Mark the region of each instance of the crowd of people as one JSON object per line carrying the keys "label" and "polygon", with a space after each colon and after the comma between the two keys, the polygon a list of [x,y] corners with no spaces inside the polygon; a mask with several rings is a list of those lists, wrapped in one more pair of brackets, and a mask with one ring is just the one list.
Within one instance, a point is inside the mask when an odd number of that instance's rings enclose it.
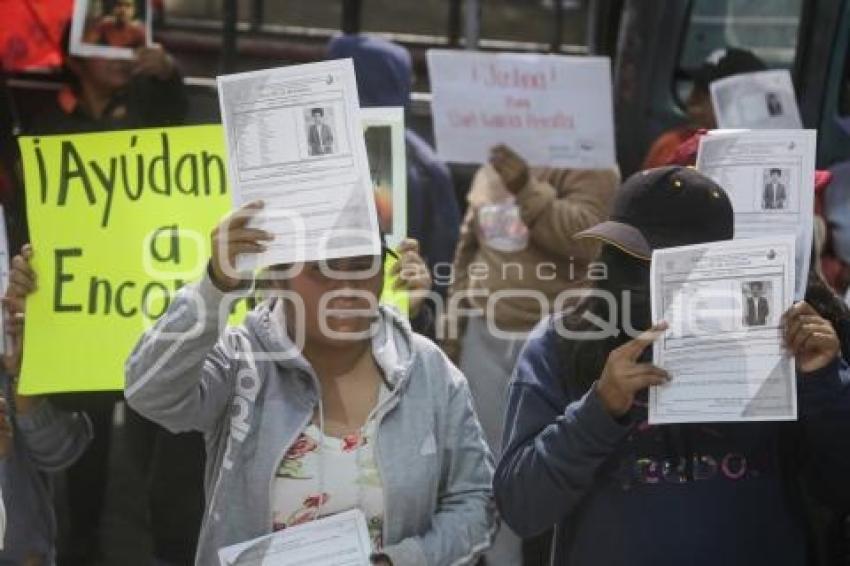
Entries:
{"label": "crowd of people", "polygon": [[[13,260],[4,305],[8,340],[3,366],[10,377],[0,405],[0,478],[7,523],[0,564],[92,564],[101,559],[104,503],[115,403],[127,403],[126,438],[134,465],[145,479],[154,564],[218,564],[218,549],[353,508],[367,517],[373,563],[396,566],[469,564],[506,565],[744,564],[769,566],[810,564],[841,543],[841,524],[850,504],[848,429],[850,425],[850,313],[814,253],[806,297],[782,315],[783,341],[797,368],[799,421],[651,426],[647,420],[647,389],[676,378],[652,362],[651,345],[665,330],[664,322],[651,320],[649,303],[650,255],[655,249],[732,239],[734,233],[732,205],[723,187],[692,169],[695,136],[715,126],[708,97],[709,81],[765,67],[751,53],[731,50],[701,68],[688,101],[690,124],[665,134],[648,151],[644,170],[622,181],[618,170],[531,168],[515,149],[495,142],[489,160],[473,176],[463,217],[448,168],[417,133],[406,131],[409,240],[378,255],[270,267],[262,286],[233,275],[235,256],[263,252],[272,236],[250,224],[265,204],[249,203],[221,221],[211,234],[209,265],[202,278],[182,288],[158,322],[143,335],[127,361],[125,391],[28,397],[17,393],[27,298],[39,282],[31,260],[40,251],[25,245]],[[178,125],[188,108],[178,64],[158,45],[139,45],[133,61],[75,57],[66,52],[67,86],[27,133],[53,134]],[[341,36],[328,45],[327,58],[353,58],[362,106],[410,106],[411,55],[401,46],[368,36]],[[564,312],[544,312],[528,293],[509,293],[490,310],[486,299],[499,291],[531,291],[553,303],[564,290],[592,288],[631,298],[614,306],[592,294],[568,303]],[[397,255],[400,285],[412,293],[410,316],[379,304],[385,255]],[[613,309],[643,334],[576,340],[565,339],[557,328],[586,329]],[[49,478],[65,470],[71,543],[59,552]],[[239,327],[227,326],[218,305],[234,294],[255,298],[256,304]],[[310,150],[320,156],[333,141],[319,108],[311,112]],[[755,288],[747,316],[762,325],[768,313]],[[359,315],[329,315],[320,305],[329,292],[338,293],[331,306]],[[592,264],[605,267],[605,278],[588,278]],[[451,265],[452,278],[434,277],[440,265]],[[778,202],[781,184],[774,182],[770,202]],[[185,334],[176,352],[170,336]]]}

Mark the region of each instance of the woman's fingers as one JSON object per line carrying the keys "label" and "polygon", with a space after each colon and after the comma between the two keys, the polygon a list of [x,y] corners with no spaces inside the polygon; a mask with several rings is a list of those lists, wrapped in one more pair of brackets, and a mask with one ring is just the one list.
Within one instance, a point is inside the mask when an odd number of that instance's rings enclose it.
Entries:
{"label": "woman's fingers", "polygon": [[236,256],[245,253],[263,253],[267,248],[265,245],[258,242],[248,241],[240,241],[231,244],[228,251],[231,262],[232,264]]}
{"label": "woman's fingers", "polygon": [[398,253],[401,255],[408,252],[415,252],[418,254],[420,251],[420,245],[417,239],[411,238],[405,238],[399,245],[397,249]]}
{"label": "woman's fingers", "polygon": [[270,241],[274,239],[274,235],[264,230],[249,228],[239,228],[230,231],[228,234],[228,241],[232,244],[236,242],[251,242]]}
{"label": "woman's fingers", "polygon": [[228,232],[246,226],[250,220],[254,218],[264,207],[264,201],[258,200],[247,203],[232,213],[224,220],[222,224]]}

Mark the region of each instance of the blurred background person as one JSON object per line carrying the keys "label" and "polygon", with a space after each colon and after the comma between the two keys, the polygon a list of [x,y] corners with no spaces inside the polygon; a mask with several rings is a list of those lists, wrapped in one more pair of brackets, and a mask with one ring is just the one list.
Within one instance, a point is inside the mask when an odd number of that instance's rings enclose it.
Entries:
{"label": "blurred background person", "polygon": [[[597,243],[573,240],[575,234],[607,218],[609,207],[619,180],[617,170],[577,170],[546,168],[530,168],[522,158],[506,146],[497,146],[492,150],[490,163],[481,167],[474,177],[468,196],[469,203],[453,265],[454,281],[449,293],[447,316],[448,337],[443,342],[444,350],[455,360],[469,381],[476,408],[491,449],[497,458],[501,450],[501,434],[508,382],[526,333],[550,312],[560,292],[586,286],[588,265],[598,250]],[[488,564],[518,564],[521,559],[520,541],[503,524],[493,548],[487,555]],[[480,316],[464,318],[455,306],[487,312],[488,297],[500,292],[510,293],[494,303],[491,318]],[[496,335],[490,325],[517,337],[512,338]],[[540,553],[540,549],[532,543],[526,551],[527,556]]]}
{"label": "blurred background person", "polygon": [[766,66],[758,57],[748,50],[731,48],[717,52],[707,59],[692,76],[693,84],[689,95],[685,102],[686,122],[661,134],[653,143],[643,162],[642,169],[648,169],[671,164],[679,146],[700,130],[716,129],[716,122],[710,94],[710,83],[734,75],[765,70]]}
{"label": "blurred background person", "polygon": [[[63,38],[67,86],[60,90],[53,105],[33,118],[26,133],[36,135],[74,133],[178,125],[182,122],[188,108],[181,74],[174,61],[161,46],[139,47],[134,61],[73,56],[69,51],[70,26],[66,26]],[[128,411],[126,426],[131,445],[130,452],[134,455],[149,495],[154,553],[167,562],[192,563],[203,502],[202,474],[204,454],[201,435],[174,436],[157,426]],[[85,453],[66,473],[70,530],[67,548],[61,548],[60,565],[90,564],[102,554],[101,526],[106,493],[115,404],[123,399],[122,392],[74,393],[51,395],[52,402],[66,411],[84,411],[91,420],[95,436]]]}
{"label": "blurred background person", "polygon": [[[451,265],[458,238],[461,220],[460,211],[450,173],[446,164],[439,160],[430,145],[409,127],[405,131],[407,166],[407,222],[408,236],[419,241],[421,253],[434,277],[434,290],[445,297],[447,289],[442,277],[437,276]],[[364,35],[343,35],[330,40],[327,49],[328,59],[353,58],[361,107],[398,107],[409,108],[413,74],[411,56],[406,48],[381,38]],[[434,305],[426,303],[413,323],[416,330],[433,336]]]}
{"label": "blurred background person", "polygon": [[51,495],[51,483],[49,474],[64,470],[82,455],[91,439],[91,425],[84,413],[59,411],[47,398],[40,396],[25,396],[17,393],[17,383],[20,372],[23,348],[23,320],[26,296],[35,289],[35,282],[27,263],[32,251],[26,246],[20,255],[12,261],[9,286],[4,301],[6,328],[6,352],[3,358],[2,390],[0,394],[0,487],[7,516],[3,543],[0,547],[0,564],[11,564],[28,566],[48,566],[55,563],[56,523]]}

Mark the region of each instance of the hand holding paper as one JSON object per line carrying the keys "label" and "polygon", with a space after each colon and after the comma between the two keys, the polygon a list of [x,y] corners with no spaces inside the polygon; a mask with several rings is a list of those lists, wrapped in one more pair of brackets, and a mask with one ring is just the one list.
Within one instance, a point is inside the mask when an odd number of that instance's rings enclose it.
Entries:
{"label": "hand holding paper", "polygon": [[244,280],[237,271],[236,264],[236,259],[240,254],[251,253],[263,253],[266,249],[265,243],[274,237],[266,231],[248,227],[248,223],[261,211],[264,205],[262,201],[254,201],[241,207],[236,211],[228,215],[213,231],[211,237],[211,274],[214,284],[222,291],[233,291],[243,284]]}
{"label": "hand holding paper", "polygon": [[667,328],[667,324],[662,322],[628,342],[610,352],[597,386],[597,392],[606,410],[616,418],[622,417],[630,410],[636,394],[650,386],[663,384],[669,381],[670,377],[667,371],[650,363],[639,363],[638,360],[648,346],[661,336]]}
{"label": "hand holding paper", "polygon": [[393,264],[390,270],[390,275],[397,278],[393,284],[393,291],[404,291],[409,294],[409,315],[413,317],[417,316],[424,300],[431,288],[432,282],[431,276],[427,266],[419,252],[419,244],[417,240],[409,238],[404,240],[398,248],[399,260]]}
{"label": "hand holding paper", "polygon": [[[792,234],[768,237],[736,240],[654,250],[650,268],[652,315],[654,320],[663,319],[669,323],[669,330],[654,344],[653,361],[671,373],[670,383],[650,389],[649,420],[650,424],[792,420],[797,416],[796,384],[793,363],[782,342],[781,314],[791,307],[794,282],[795,239]],[[815,367],[823,355],[802,351],[798,340],[795,348],[804,353],[806,367]]]}
{"label": "hand holding paper", "polygon": [[819,315],[815,309],[805,302],[800,302],[792,306],[783,316],[785,345],[796,358],[797,367],[800,371],[808,373],[821,369],[834,360],[840,351],[840,344],[836,333],[831,323]]}

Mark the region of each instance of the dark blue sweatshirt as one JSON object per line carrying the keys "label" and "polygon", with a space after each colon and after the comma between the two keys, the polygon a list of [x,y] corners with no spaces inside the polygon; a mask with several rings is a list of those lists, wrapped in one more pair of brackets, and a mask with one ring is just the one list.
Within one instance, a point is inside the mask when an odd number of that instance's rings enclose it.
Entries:
{"label": "dark blue sweatshirt", "polygon": [[799,487],[801,483],[832,507],[844,508],[850,496],[850,371],[841,359],[814,373],[798,376],[799,421],[792,423],[697,424],[649,427],[645,403],[637,403],[625,420],[614,420],[604,409],[594,387],[585,392],[564,373],[560,339],[550,316],[535,329],[520,356],[510,388],[503,440],[505,448],[495,476],[495,495],[504,520],[521,536],[533,536],[555,525],[554,565],[587,566],[710,566],[800,566],[806,563],[806,522]]}

